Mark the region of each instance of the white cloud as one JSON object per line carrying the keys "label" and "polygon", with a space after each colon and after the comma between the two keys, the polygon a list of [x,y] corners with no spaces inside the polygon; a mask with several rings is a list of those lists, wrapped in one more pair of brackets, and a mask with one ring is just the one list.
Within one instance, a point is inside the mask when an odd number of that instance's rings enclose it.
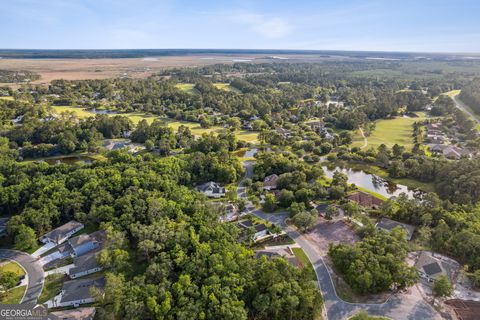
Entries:
{"label": "white cloud", "polygon": [[265,37],[270,38],[281,38],[287,35],[291,32],[292,28],[290,24],[286,20],[279,17],[269,17],[264,15],[253,13],[244,13],[232,16],[232,20],[245,24],[249,27],[250,30]]}

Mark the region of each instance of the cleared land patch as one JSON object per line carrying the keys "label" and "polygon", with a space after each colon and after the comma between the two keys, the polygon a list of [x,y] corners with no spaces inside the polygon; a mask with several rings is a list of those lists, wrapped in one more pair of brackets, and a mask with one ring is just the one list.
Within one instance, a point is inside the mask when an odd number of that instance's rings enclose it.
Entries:
{"label": "cleared land patch", "polygon": [[[426,117],[425,113],[417,113],[418,117],[413,118],[407,117],[399,117],[394,119],[376,120],[376,126],[373,132],[367,138],[367,144],[366,149],[370,148],[378,148],[381,144],[385,144],[386,146],[391,148],[394,144],[398,144],[404,146],[408,149],[413,148],[413,139],[412,135],[414,123],[424,120]],[[364,139],[359,130],[358,129],[353,138],[352,147],[362,147],[364,144]]]}

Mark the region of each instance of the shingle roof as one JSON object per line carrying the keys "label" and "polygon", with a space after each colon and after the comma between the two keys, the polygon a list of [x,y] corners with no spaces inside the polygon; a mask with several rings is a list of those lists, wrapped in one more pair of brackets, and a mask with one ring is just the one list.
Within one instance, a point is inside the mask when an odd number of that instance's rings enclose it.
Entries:
{"label": "shingle roof", "polygon": [[83,227],[83,224],[73,220],[49,232],[42,237],[44,237],[52,240],[57,242],[66,236],[66,234],[77,228],[81,226]]}
{"label": "shingle roof", "polygon": [[88,253],[81,256],[73,259],[74,267],[69,270],[70,274],[75,274],[93,269],[97,267],[98,267],[97,258],[99,251],[95,251],[95,252]]}
{"label": "shingle roof", "polygon": [[386,218],[382,218],[376,225],[376,227],[390,231],[396,227],[400,227],[404,229],[407,233],[407,240],[410,240],[415,230],[415,227],[410,225],[399,222]]}
{"label": "shingle roof", "polygon": [[437,262],[433,262],[424,266],[423,265],[423,269],[427,275],[431,276],[442,272],[442,270],[440,266]]}
{"label": "shingle roof", "polygon": [[90,293],[90,288],[95,287],[101,289],[105,288],[105,279],[102,275],[101,277],[66,281],[63,286],[62,291],[64,292],[61,299],[61,303],[86,299],[88,299],[92,297]]}
{"label": "shingle roof", "polygon": [[57,311],[48,314],[48,319],[57,320],[66,320],[64,319],[73,320],[87,320],[94,319],[95,314],[96,310],[94,307],[88,307],[84,308],[79,308],[67,310]]}

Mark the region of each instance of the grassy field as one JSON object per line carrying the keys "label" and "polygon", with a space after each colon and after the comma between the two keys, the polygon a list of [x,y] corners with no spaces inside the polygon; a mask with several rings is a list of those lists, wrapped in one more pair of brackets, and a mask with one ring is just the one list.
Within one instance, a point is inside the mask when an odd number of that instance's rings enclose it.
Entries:
{"label": "grassy field", "polygon": [[13,272],[19,276],[25,275],[25,272],[22,267],[15,262],[7,260],[0,260],[0,273],[5,272]]}
{"label": "grassy field", "polygon": [[448,96],[451,97],[455,96],[459,94],[461,90],[451,90],[451,91],[443,93],[443,94]]}
{"label": "grassy field", "polygon": [[0,99],[5,100],[12,101],[15,99],[13,97],[9,96],[4,96],[0,97]]}
{"label": "grassy field", "polygon": [[[424,120],[426,116],[425,113],[419,113],[417,118],[406,118],[400,117],[393,119],[380,120],[376,121],[376,128],[367,139],[367,148],[376,148],[382,144],[391,147],[395,144],[403,145],[408,149],[413,148],[413,140],[412,136],[413,128],[413,123]],[[358,130],[353,137],[352,147],[362,147],[364,144],[364,139]]]}
{"label": "grassy field", "polygon": [[39,298],[38,299],[38,303],[44,303],[57,295],[60,291],[63,285],[64,279],[64,275],[62,274],[54,274],[46,277],[45,280],[44,286],[41,294]]}
{"label": "grassy field", "polygon": [[226,83],[214,83],[213,85],[218,89],[219,89],[223,90],[237,93],[241,93],[241,91],[234,87],[230,86],[230,84]]}
{"label": "grassy field", "polygon": [[[162,120],[176,132],[181,125],[189,127],[193,135],[199,136],[205,133],[217,132],[223,128],[218,126],[209,128],[202,128],[199,123],[183,121],[178,121],[160,117],[153,115],[141,113],[123,113],[118,115],[127,117],[136,125],[142,120],[146,120],[150,124],[156,119]],[[66,106],[55,106],[51,107],[58,113],[67,112],[74,112],[78,118],[84,119],[86,118],[95,116],[95,113],[89,111],[85,108]],[[238,140],[246,141],[253,143],[257,142],[258,133],[244,130],[240,130],[236,132]],[[116,114],[110,114],[110,116],[114,116]]]}
{"label": "grassy field", "polygon": [[182,91],[187,92],[192,94],[197,93],[197,90],[193,87],[195,87],[195,84],[181,83],[177,84],[176,83],[175,87]]}
{"label": "grassy field", "polygon": [[4,295],[0,297],[0,304],[19,304],[23,296],[26,289],[26,286],[20,286],[22,287],[17,287],[7,291]]}

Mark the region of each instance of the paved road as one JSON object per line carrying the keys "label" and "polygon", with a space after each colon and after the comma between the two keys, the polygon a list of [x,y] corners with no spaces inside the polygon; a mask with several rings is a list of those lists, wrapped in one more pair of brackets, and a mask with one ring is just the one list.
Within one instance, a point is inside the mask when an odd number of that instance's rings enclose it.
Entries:
{"label": "paved road", "polygon": [[[338,297],[332,280],[330,275],[330,271],[324,262],[322,256],[324,253],[320,252],[318,246],[307,238],[285,223],[285,219],[289,216],[287,212],[283,212],[272,214],[266,213],[260,210],[255,210],[251,212],[259,217],[279,226],[302,248],[312,264],[316,273],[318,282],[324,301],[328,320],[336,320],[344,319],[361,310],[367,310],[370,315],[386,316],[395,319],[402,320],[406,319],[410,320],[441,319],[438,313],[427,303],[423,299],[409,295],[393,296],[386,302],[382,304],[372,304],[350,303],[345,301]],[[243,163],[246,170],[245,178],[251,178],[253,175],[253,161]],[[242,180],[239,185],[238,192],[239,197],[246,197],[245,189]]]}
{"label": "paved road", "polygon": [[480,120],[478,116],[469,110],[472,110],[458,98],[458,95],[456,95],[452,97],[452,98],[455,103],[456,107],[458,108],[467,114],[478,124],[480,124]]}
{"label": "paved road", "polygon": [[41,293],[43,287],[44,277],[44,272],[42,267],[35,258],[30,255],[16,250],[0,249],[0,259],[7,259],[12,260],[16,262],[21,265],[26,272],[28,278],[28,282],[26,291],[21,303],[36,303],[38,298]]}

